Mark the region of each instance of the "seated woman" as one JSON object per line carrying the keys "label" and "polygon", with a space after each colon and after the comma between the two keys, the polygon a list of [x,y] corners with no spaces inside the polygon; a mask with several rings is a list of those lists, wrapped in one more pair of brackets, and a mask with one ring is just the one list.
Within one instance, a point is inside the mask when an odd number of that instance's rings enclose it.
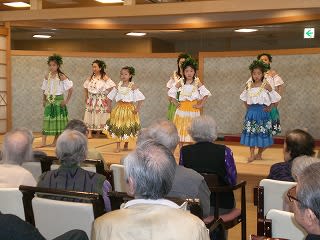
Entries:
{"label": "seated woman", "polygon": [[[102,195],[105,203],[105,209],[107,212],[111,210],[110,201],[107,193],[112,189],[110,184],[103,175],[88,171],[85,170],[80,167],[80,163],[86,159],[88,150],[87,143],[87,138],[81,133],[75,130],[66,130],[58,137],[56,148],[56,154],[62,165],[56,170],[46,172],[42,174],[38,183],[38,187],[50,188],[66,190],[71,190],[84,192],[97,193]],[[66,199],[58,199],[61,200],[68,200]]]}
{"label": "seated woman", "polygon": [[285,139],[283,148],[284,158],[284,162],[281,162],[273,164],[270,169],[270,172],[267,178],[275,180],[284,181],[294,182],[295,181],[291,173],[291,169],[292,167],[293,161],[296,161],[296,158],[303,155],[310,156],[314,156],[315,141],[313,137],[307,132],[298,128],[287,133]]}
{"label": "seated woman", "polygon": [[[196,143],[192,145],[184,146],[181,148],[180,159],[180,165],[184,165],[185,167],[190,168],[200,173],[212,173],[217,174],[222,185],[235,185],[237,181],[237,172],[233,155],[232,150],[224,145],[220,145],[213,143],[217,138],[217,126],[213,118],[206,116],[201,116],[194,119],[189,130],[189,134]],[[233,193],[225,193],[221,195],[220,204],[220,208],[225,209],[230,209],[234,208],[234,198]],[[211,205],[213,208],[213,194],[211,194]],[[223,213],[223,209],[219,212]]]}

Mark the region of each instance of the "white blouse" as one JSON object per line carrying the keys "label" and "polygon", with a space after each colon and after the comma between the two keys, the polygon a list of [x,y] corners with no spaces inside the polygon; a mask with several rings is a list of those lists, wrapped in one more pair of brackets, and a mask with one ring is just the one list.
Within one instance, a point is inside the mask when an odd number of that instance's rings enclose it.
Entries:
{"label": "white blouse", "polygon": [[200,100],[204,98],[206,96],[211,96],[211,94],[209,90],[203,85],[199,87],[198,88],[199,79],[196,79],[194,83],[192,84],[184,84],[183,79],[180,79],[181,87],[179,90],[176,86],[176,85],[169,89],[168,94],[169,97],[176,98],[177,93],[180,89],[179,101],[189,101]]}
{"label": "white blouse", "polygon": [[270,92],[267,90],[263,88],[262,90],[261,87],[252,87],[254,88],[246,89],[241,93],[240,98],[241,100],[245,102],[249,105],[255,104],[264,105],[268,106],[272,104],[280,101],[281,97],[275,90],[273,90]]}
{"label": "white blouse", "polygon": [[179,82],[180,78],[176,71],[174,71],[173,76],[170,77],[169,81],[168,81],[166,86],[170,89],[171,88]]}
{"label": "white blouse", "polygon": [[[54,95],[52,94],[58,95],[62,95],[67,91],[73,87],[73,82],[68,79],[62,80],[61,81],[57,75],[56,74],[55,78],[48,79],[44,79],[41,89],[43,90],[45,95]],[[48,82],[49,84],[51,86],[48,86]]]}
{"label": "white blouse", "polygon": [[120,82],[117,87],[113,88],[107,96],[110,100],[116,100],[116,102],[122,101],[125,102],[134,102],[141,101],[145,99],[145,97],[139,89],[132,90],[132,86],[135,84],[132,82],[127,86],[129,87],[122,87],[122,82]]}
{"label": "white blouse", "polygon": [[89,93],[94,94],[101,94],[105,93],[108,89],[115,87],[117,85],[109,78],[108,80],[98,79],[93,76],[92,79],[89,78],[84,82],[83,87],[87,89]]}

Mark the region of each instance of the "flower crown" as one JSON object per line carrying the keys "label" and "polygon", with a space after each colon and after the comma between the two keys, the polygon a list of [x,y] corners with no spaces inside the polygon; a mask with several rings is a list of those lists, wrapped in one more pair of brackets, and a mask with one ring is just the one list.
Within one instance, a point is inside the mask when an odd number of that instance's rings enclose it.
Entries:
{"label": "flower crown", "polygon": [[130,75],[134,76],[135,74],[135,68],[131,66],[127,66],[122,69],[127,69],[129,71]]}
{"label": "flower crown", "polygon": [[101,65],[101,69],[105,69],[104,70],[106,69],[106,64],[103,60],[99,60],[97,59],[92,63],[97,63],[99,66],[100,67]]}
{"label": "flower crown", "polygon": [[263,69],[262,70],[263,72],[267,72],[270,68],[270,66],[262,61],[260,60],[255,60],[250,64],[249,69],[251,71],[252,71],[257,68]]}
{"label": "flower crown", "polygon": [[178,55],[178,59],[182,59],[182,58],[186,59],[191,58],[191,55],[187,53],[181,53]]}
{"label": "flower crown", "polygon": [[55,61],[60,67],[63,63],[63,61],[61,56],[57,54],[53,54],[53,55],[48,57],[47,63],[49,64],[51,61]]}
{"label": "flower crown", "polygon": [[262,53],[257,56],[257,60],[261,60],[259,59],[263,56],[267,56],[270,62],[272,62],[272,56],[268,53]]}
{"label": "flower crown", "polygon": [[182,68],[185,69],[186,69],[186,67],[190,66],[197,70],[198,68],[198,64],[196,60],[190,57],[186,59],[182,64]]}

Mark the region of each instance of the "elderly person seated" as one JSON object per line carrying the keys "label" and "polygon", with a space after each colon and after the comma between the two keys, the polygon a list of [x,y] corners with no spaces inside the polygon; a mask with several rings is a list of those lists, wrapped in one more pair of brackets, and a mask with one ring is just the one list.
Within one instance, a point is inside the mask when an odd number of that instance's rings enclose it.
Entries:
{"label": "elderly person seated", "polygon": [[104,199],[106,212],[111,210],[110,201],[107,195],[107,192],[112,189],[110,184],[103,175],[84,170],[79,166],[81,162],[85,160],[87,156],[87,137],[78,131],[72,130],[66,130],[58,137],[56,148],[56,154],[62,165],[56,170],[46,172],[42,174],[38,183],[38,187],[50,188],[76,191],[97,193],[102,195]]}
{"label": "elderly person seated", "polygon": [[305,155],[308,156],[314,156],[315,141],[313,137],[307,132],[303,130],[299,129],[294,129],[296,130],[291,131],[286,135],[283,148],[284,158],[284,162],[280,162],[272,165],[270,169],[270,172],[267,178],[270,179],[284,181],[289,181],[293,183],[294,179],[291,173],[291,168],[293,163],[297,157]]}
{"label": "elderly person seated", "polygon": [[2,153],[3,151],[3,157],[2,161],[0,165],[0,187],[12,188],[16,188],[22,185],[36,186],[36,181],[32,174],[21,166],[23,162],[29,161],[33,159],[32,144],[32,137],[30,137],[30,132],[24,129],[17,129],[9,132],[5,135],[4,139]]}
{"label": "elderly person seated", "polygon": [[[206,116],[201,116],[194,119],[189,130],[190,135],[196,143],[192,145],[183,146],[181,149],[180,158],[180,164],[192,169],[200,173],[213,173],[218,175],[221,185],[235,185],[237,180],[237,172],[235,163],[231,149],[224,145],[215,144],[214,142],[217,138],[217,125],[213,118]],[[235,204],[233,193],[225,193],[221,195],[220,205],[221,209],[221,214],[226,213],[233,209]],[[213,215],[214,202],[212,193],[211,198],[211,205],[212,207],[211,212]]]}
{"label": "elderly person seated", "polygon": [[[65,129],[66,130],[75,130],[80,132],[86,136],[87,138],[88,136],[88,129],[84,122],[80,120],[74,119],[70,121],[69,121]],[[88,151],[87,155],[87,159],[102,160],[106,163],[101,153],[95,149],[89,148]]]}
{"label": "elderly person seated", "polygon": [[292,204],[294,215],[297,222],[299,224],[305,229],[308,234],[305,240],[319,240],[320,238],[320,180],[320,163],[314,163],[305,169],[298,178],[297,186],[292,188],[288,192],[288,197]]}
{"label": "elderly person seated", "polygon": [[[201,207],[203,211],[203,215],[206,219],[210,214],[210,191],[202,175],[191,169],[181,166],[177,165],[175,160],[176,168],[175,175],[171,189],[167,196],[170,197],[174,197],[186,199],[188,198],[199,199]],[[151,139],[163,145],[169,149],[173,154],[179,142],[179,137],[177,129],[175,125],[171,121],[163,120],[159,120],[150,125],[147,129],[142,129],[138,137],[137,141],[137,145],[139,145],[145,141]]]}
{"label": "elderly person seated", "polygon": [[313,157],[304,155],[299,157],[298,157],[293,161],[291,171],[292,176],[295,181],[298,181],[298,178],[304,170],[305,169],[312,164],[319,162],[320,162],[320,159],[316,157]]}
{"label": "elderly person seated", "polygon": [[171,151],[164,146],[151,140],[148,140],[138,146],[136,150],[129,154],[124,161],[128,194],[134,196],[134,200],[128,201],[122,209],[110,212],[95,220],[93,234],[93,240],[124,240],[131,239],[148,240],[165,239],[178,240],[182,239],[187,240],[208,240],[209,236],[208,232],[203,222],[197,217],[186,211],[180,209],[178,205],[168,200],[164,199],[171,189],[175,173],[176,165],[174,157]]}

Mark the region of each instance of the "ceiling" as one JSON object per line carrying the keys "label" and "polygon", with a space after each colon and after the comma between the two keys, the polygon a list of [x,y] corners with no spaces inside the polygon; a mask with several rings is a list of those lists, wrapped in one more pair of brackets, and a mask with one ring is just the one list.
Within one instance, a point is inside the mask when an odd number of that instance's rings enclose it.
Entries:
{"label": "ceiling", "polygon": [[[213,29],[183,30],[140,30],[147,33],[146,37],[155,38],[166,41],[191,40],[230,38],[228,39],[237,38],[275,38],[279,39],[284,38],[299,38],[303,36],[303,31],[305,27],[315,27],[316,33],[320,31],[320,22],[316,21],[309,22],[305,22],[260,26],[251,26],[259,30],[257,32],[249,33],[238,33],[233,31],[237,28],[219,28]],[[53,37],[50,39],[110,39],[131,38],[125,35],[129,30],[87,30],[75,29],[43,28],[13,27],[11,35],[12,40],[33,40],[32,36],[35,34],[49,34]],[[135,31],[139,31],[139,29],[134,29]]]}
{"label": "ceiling", "polygon": [[[43,9],[58,8],[66,8],[85,7],[107,6],[106,5],[106,4],[100,3],[94,0],[42,0],[42,5]],[[161,2],[165,3],[170,2],[182,2],[201,1],[205,1],[203,0],[136,0],[136,4],[161,3]],[[2,4],[2,3],[19,1],[17,0],[0,0],[0,11],[9,11],[20,10],[17,8],[9,7]],[[28,3],[30,3],[30,0],[18,0]],[[107,4],[109,5],[123,5],[121,4]],[[29,8],[19,8],[25,10]]]}

